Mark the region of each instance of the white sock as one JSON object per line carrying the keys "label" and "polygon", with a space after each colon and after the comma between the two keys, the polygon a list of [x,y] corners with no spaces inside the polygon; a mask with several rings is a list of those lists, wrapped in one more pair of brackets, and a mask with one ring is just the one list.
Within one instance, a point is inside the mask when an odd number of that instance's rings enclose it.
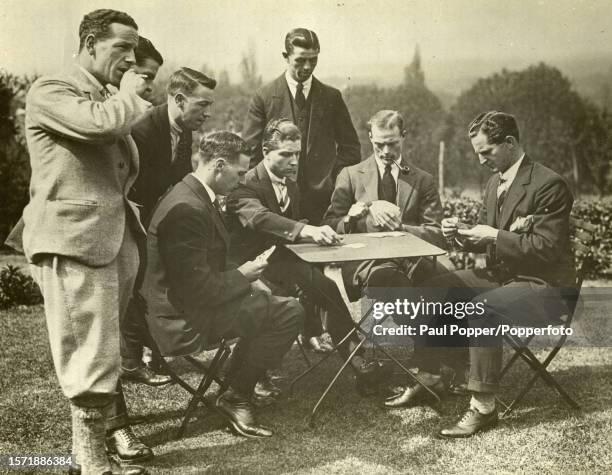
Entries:
{"label": "white sock", "polygon": [[470,403],[471,408],[476,410],[482,414],[489,414],[495,410],[495,395],[487,393],[473,393]]}

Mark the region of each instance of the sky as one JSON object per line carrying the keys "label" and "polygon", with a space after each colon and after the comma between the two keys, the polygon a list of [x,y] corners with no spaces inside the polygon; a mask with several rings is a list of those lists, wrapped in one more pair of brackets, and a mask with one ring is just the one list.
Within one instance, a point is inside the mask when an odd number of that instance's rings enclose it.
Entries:
{"label": "sky", "polygon": [[434,82],[443,76],[449,79],[458,68],[470,68],[479,74],[502,67],[518,69],[538,61],[561,62],[577,58],[609,58],[612,41],[612,0],[383,0],[132,0],[0,0],[0,67],[16,73],[47,73],[62,69],[76,51],[78,25],[84,13],[99,8],[114,8],[128,12],[138,22],[140,33],[152,40],[168,61],[174,65],[198,67],[205,63],[215,71],[227,69],[232,80],[238,80],[241,55],[250,48],[254,48],[260,73],[266,81],[283,72],[284,62],[281,54],[285,33],[293,27],[307,27],[317,32],[322,46],[316,75],[320,77],[353,78],[373,78],[382,82],[400,81],[403,66],[409,62],[418,42],[427,78]]}

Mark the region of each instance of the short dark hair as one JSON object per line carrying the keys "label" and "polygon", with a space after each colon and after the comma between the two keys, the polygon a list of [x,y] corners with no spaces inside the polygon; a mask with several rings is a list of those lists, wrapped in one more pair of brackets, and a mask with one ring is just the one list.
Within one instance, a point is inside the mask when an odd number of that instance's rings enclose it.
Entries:
{"label": "short dark hair", "polygon": [[217,83],[215,79],[209,77],[205,74],[199,71],[186,67],[182,67],[170,75],[167,91],[168,95],[172,96],[180,92],[184,94],[190,94],[196,89],[199,84],[210,89],[214,89]]}
{"label": "short dark hair", "polygon": [[161,66],[163,63],[163,58],[159,51],[155,47],[150,40],[143,36],[139,36],[139,40],[138,45],[135,51],[136,64],[140,64],[146,59],[151,59],[158,63]]}
{"label": "short dark hair", "polygon": [[113,23],[117,23],[132,27],[138,31],[138,26],[133,18],[125,12],[109,9],[99,9],[86,14],[83,18],[79,27],[79,52],[83,49],[87,37],[92,33],[97,40],[103,40],[110,37],[110,30],[109,26]]}
{"label": "short dark hair", "polygon": [[509,136],[514,137],[518,143],[520,140],[519,131],[516,119],[513,115],[498,111],[488,111],[480,114],[471,122],[468,128],[468,133],[470,138],[474,137],[481,131],[488,138],[488,142],[492,144],[500,144]]}
{"label": "short dark hair", "polygon": [[202,163],[207,163],[221,157],[234,164],[238,162],[240,155],[248,155],[250,150],[245,140],[236,134],[228,131],[219,131],[207,134],[200,140],[199,147],[199,161]]}
{"label": "short dark hair", "polygon": [[295,46],[307,49],[313,49],[320,53],[320,46],[318,37],[314,31],[303,28],[295,28],[288,32],[285,38],[285,50],[287,54],[291,54]]}
{"label": "short dark hair", "polygon": [[390,130],[394,128],[394,127],[398,127],[399,131],[402,132],[404,131],[404,119],[402,115],[399,111],[389,110],[381,110],[376,113],[368,120],[367,125],[368,132],[371,132],[373,125],[381,129]]}
{"label": "short dark hair", "polygon": [[262,148],[269,151],[278,149],[280,142],[287,140],[296,141],[301,139],[301,133],[298,127],[290,120],[286,118],[271,119],[266,126],[263,133]]}

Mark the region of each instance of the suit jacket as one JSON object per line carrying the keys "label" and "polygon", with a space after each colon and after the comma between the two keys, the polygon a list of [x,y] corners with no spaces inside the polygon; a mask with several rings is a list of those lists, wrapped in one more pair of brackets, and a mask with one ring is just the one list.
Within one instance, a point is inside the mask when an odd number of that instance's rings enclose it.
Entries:
{"label": "suit jacket", "polygon": [[150,104],[137,96],[121,91],[105,101],[100,91],[78,67],[74,67],[63,75],[41,77],[32,85],[27,95],[25,125],[32,172],[30,186],[30,201],[24,210],[23,246],[26,257],[32,262],[39,254],[54,254],[68,256],[95,267],[109,264],[118,255],[127,219],[131,222],[135,229],[143,234],[137,207],[126,196],[135,179],[139,168],[137,148],[129,135],[133,122],[149,108]]}
{"label": "suit jacket", "polygon": [[[567,184],[562,177],[550,169],[525,156],[507,193],[501,215],[497,217],[497,190],[499,183],[499,174],[492,175],[485,188],[485,201],[478,222],[500,229],[495,247],[491,246],[487,249],[490,267],[495,267],[510,275],[525,275],[538,277],[553,285],[570,286],[574,284],[575,270],[569,242],[569,219],[573,203],[573,197]],[[520,232],[509,232],[510,225],[519,217],[524,217],[533,216],[532,226]],[[471,247],[482,252],[483,248]]]}
{"label": "suit jacket", "polygon": [[[445,240],[442,234],[440,224],[442,213],[441,203],[433,177],[429,174],[415,167],[409,167],[408,172],[400,172],[398,178],[397,204],[401,212],[403,229],[439,247],[446,247]],[[345,233],[345,219],[351,206],[357,202],[371,202],[379,199],[378,185],[379,181],[379,171],[373,155],[359,164],[346,168],[339,174],[329,207],[323,219],[323,224],[327,224],[340,233]],[[367,232],[366,218],[362,217],[356,223],[355,232]]]}
{"label": "suit jacket", "polygon": [[148,111],[134,126],[132,130],[132,136],[137,146],[140,160],[140,171],[130,195],[133,200],[142,206],[141,213],[143,222],[147,224],[152,211],[157,201],[169,187],[176,184],[185,176],[193,170],[190,159],[172,161],[171,135],[167,103],[155,107]]}
{"label": "suit jacket", "polygon": [[[250,292],[250,281],[237,270],[227,270],[226,257],[230,238],[222,219],[216,211],[205,188],[191,173],[170,190],[160,201],[155,209],[148,229],[147,248],[147,265],[141,292],[147,303],[147,320],[151,334],[157,343],[163,355],[186,355],[203,351],[207,344],[214,318],[223,306],[239,301]],[[224,333],[217,328],[217,334]]]}
{"label": "suit jacket", "polygon": [[290,200],[289,207],[289,217],[282,216],[280,207],[268,173],[263,163],[261,162],[247,173],[245,183],[241,185],[229,195],[227,202],[228,220],[232,221],[231,257],[236,263],[241,264],[252,259],[272,245],[281,243],[292,242],[296,240],[305,224],[299,221],[300,211],[300,195],[296,184],[292,180],[286,179],[287,191]]}
{"label": "suit jacket", "polygon": [[[313,77],[310,95],[310,120],[308,137],[301,139],[307,141],[306,156],[300,159],[298,182],[302,196],[303,204],[302,215],[317,222],[327,207],[333,188],[335,178],[341,169],[360,162],[360,143],[345,103],[339,90],[324,84]],[[292,104],[292,99],[284,73],[282,75],[256,92],[250,103],[242,135],[251,147],[254,158],[252,164],[260,163],[262,157],[262,134],[267,123],[272,119],[285,118],[295,121]]]}

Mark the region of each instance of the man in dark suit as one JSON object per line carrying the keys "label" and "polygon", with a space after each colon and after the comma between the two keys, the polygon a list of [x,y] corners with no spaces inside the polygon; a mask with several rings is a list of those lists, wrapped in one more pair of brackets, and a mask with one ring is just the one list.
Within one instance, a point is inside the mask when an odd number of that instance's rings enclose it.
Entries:
{"label": "man in dark suit", "polygon": [[[270,264],[264,273],[264,277],[275,286],[285,289],[297,285],[315,303],[328,311],[328,329],[333,341],[337,343],[354,327],[350,315],[335,284],[318,269],[300,260],[282,245],[300,240],[309,240],[321,245],[331,245],[341,242],[341,237],[329,226],[313,226],[298,220],[302,202],[298,188],[293,180],[298,172],[301,134],[297,126],[288,119],[272,119],[266,127],[263,136],[263,160],[247,174],[245,183],[239,186],[229,197],[227,206],[229,217],[235,219],[231,250],[232,256],[239,263],[245,262],[273,245],[279,245],[269,259]],[[379,378],[379,366],[374,362],[365,361],[360,355],[350,360],[359,387],[366,386]],[[356,337],[339,348],[340,355],[346,359],[359,341]]]}
{"label": "man in dark suit", "polygon": [[[398,111],[383,110],[376,113],[368,122],[369,134],[375,154],[358,164],[344,169],[339,174],[329,207],[322,221],[340,233],[388,231],[406,231],[440,247],[446,245],[440,226],[442,211],[440,200],[433,177],[429,174],[409,164],[402,154],[402,148],[405,138],[404,119]],[[434,266],[429,260],[408,260],[374,265],[370,263],[351,264],[343,266],[343,273],[347,285],[356,284],[353,293],[366,283],[377,286],[395,286],[410,285],[434,274],[445,272],[452,264],[443,258]],[[378,278],[384,280],[374,283],[369,280],[379,269]]]}
{"label": "man in dark suit", "polygon": [[341,169],[360,162],[360,144],[345,103],[339,91],[320,82],[312,75],[317,64],[320,47],[317,35],[311,30],[299,28],[290,31],[286,36],[284,57],[288,66],[285,73],[256,92],[250,104],[242,135],[252,149],[253,156],[252,167],[262,160],[262,135],[267,123],[272,119],[289,118],[300,128],[302,138],[298,177],[297,181],[302,199],[301,218],[305,218],[313,225],[318,225],[328,205],[333,190],[335,178]]}
{"label": "man in dark suit", "polygon": [[[138,148],[141,166],[139,175],[129,195],[135,202],[141,205],[141,217],[146,226],[149,221],[152,210],[158,200],[167,189],[177,183],[192,170],[191,158],[192,154],[192,135],[210,116],[210,108],[214,100],[215,80],[198,71],[183,66],[170,76],[167,88],[168,98],[167,103],[154,107],[132,127],[132,136]],[[131,301],[121,328],[122,379],[156,386],[171,383],[171,377],[154,373],[155,365],[145,366],[142,361],[143,345],[142,339],[146,332],[142,310],[137,299]],[[143,250],[141,257],[143,270],[146,263],[146,254]],[[142,278],[141,273],[136,282],[136,292],[140,286]]]}
{"label": "man in dark suit", "polygon": [[[564,300],[574,283],[575,271],[569,245],[569,220],[573,198],[568,186],[560,175],[532,160],[525,153],[519,141],[519,132],[515,117],[502,112],[492,111],[480,115],[473,120],[468,129],[471,142],[481,164],[494,171],[485,188],[484,203],[477,226],[470,228],[460,223],[457,218],[446,218],[442,223],[443,234],[468,250],[487,253],[487,265],[485,269],[459,271],[435,278],[424,283],[423,287],[439,287],[448,293],[447,301],[468,301],[483,305],[483,316],[467,317],[469,328],[495,328],[500,324],[527,326],[545,326],[556,322],[567,310]],[[468,389],[472,394],[470,407],[456,425],[441,430],[439,435],[448,438],[467,437],[496,425],[498,420],[494,397],[498,389],[502,362],[502,336],[469,338],[470,367]],[[422,376],[439,389],[439,374],[431,363]],[[410,388],[401,396],[408,405],[418,396],[421,388]]]}
{"label": "man in dark suit", "polygon": [[229,132],[216,132],[201,140],[196,170],[188,175],[160,200],[154,211],[148,231],[147,252],[148,257],[142,293],[147,303],[147,318],[151,332],[162,354],[171,356],[195,354],[226,336],[240,336],[241,340],[234,351],[242,355],[227,376],[228,388],[217,399],[216,406],[236,432],[247,437],[269,437],[273,433],[255,422],[250,400],[256,383],[267,369],[278,364],[295,339],[303,320],[303,309],[295,299],[276,297],[257,288],[253,284],[268,265],[264,258],[246,262],[237,268],[229,268],[226,259],[230,239],[215,195],[226,195],[245,177],[250,159],[246,143],[238,136]]}

